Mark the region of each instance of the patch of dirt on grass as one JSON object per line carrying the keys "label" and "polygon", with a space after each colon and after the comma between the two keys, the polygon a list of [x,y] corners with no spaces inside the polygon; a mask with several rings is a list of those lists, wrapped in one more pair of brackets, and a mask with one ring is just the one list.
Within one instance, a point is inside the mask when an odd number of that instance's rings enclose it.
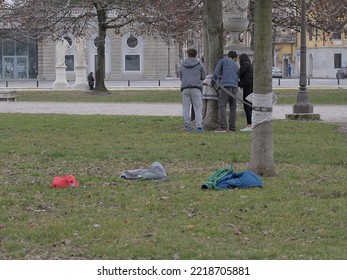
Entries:
{"label": "patch of dirt on grass", "polygon": [[110,94],[110,92],[108,91],[99,91],[95,89],[91,91],[89,92],[91,93],[87,92],[87,94],[91,94],[93,96],[109,96]]}
{"label": "patch of dirt on grass", "polygon": [[338,127],[338,131],[343,134],[346,135],[347,135],[347,123],[343,123]]}

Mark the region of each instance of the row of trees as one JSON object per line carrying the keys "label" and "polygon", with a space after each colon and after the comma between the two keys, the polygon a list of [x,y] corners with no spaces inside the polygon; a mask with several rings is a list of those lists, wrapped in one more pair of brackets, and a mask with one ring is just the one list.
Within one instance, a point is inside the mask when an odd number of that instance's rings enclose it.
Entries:
{"label": "row of trees", "polygon": [[[332,38],[336,34],[344,30],[347,20],[347,4],[345,0],[306,0],[306,12],[307,24],[314,27],[326,38]],[[274,1],[274,15],[273,20],[274,24],[282,27],[286,27],[300,32],[301,0],[292,1],[288,0],[283,0],[281,1]]]}
{"label": "row of trees", "polygon": [[[48,37],[57,38],[61,37],[68,32],[78,35],[91,30],[99,34],[98,61],[96,76],[98,91],[107,91],[103,80],[104,76],[105,37],[108,29],[118,34],[129,31],[142,35],[148,35],[161,39],[167,44],[184,41],[191,37],[188,33],[193,34],[197,37],[207,38],[204,45],[206,66],[209,71],[214,68],[215,64],[223,54],[223,38],[222,5],[225,0],[195,0],[189,1],[179,0],[63,0],[10,0],[2,4],[2,11],[0,21],[5,28],[27,35],[31,34],[35,39],[40,40]],[[347,5],[345,0],[306,0],[308,25],[314,26],[316,30],[320,30],[326,38],[332,37],[344,28],[347,20]],[[300,30],[300,7],[301,0],[272,0],[272,15],[273,26],[287,28],[298,31]],[[253,35],[254,29],[254,8],[256,0],[249,0],[249,17],[250,21],[249,30]]]}
{"label": "row of trees", "polygon": [[98,64],[96,67],[96,86],[98,91],[107,91],[104,82],[105,43],[107,30],[110,30],[117,34],[130,31],[135,34],[148,35],[161,38],[168,44],[175,41],[183,40],[189,30],[201,30],[201,9],[199,0],[188,1],[178,0],[85,0],[30,0],[14,0],[7,3],[3,4],[2,14],[3,14],[2,20],[3,26],[20,34],[32,34],[38,41],[49,37],[55,39],[59,38],[70,32],[76,35],[92,32],[98,32],[98,47],[97,51],[98,59]]}

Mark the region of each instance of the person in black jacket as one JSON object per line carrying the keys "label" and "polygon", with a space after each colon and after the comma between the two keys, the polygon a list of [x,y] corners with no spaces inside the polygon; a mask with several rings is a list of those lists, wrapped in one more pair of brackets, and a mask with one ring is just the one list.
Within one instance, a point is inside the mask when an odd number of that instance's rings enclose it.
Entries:
{"label": "person in black jacket", "polygon": [[88,83],[90,90],[93,90],[94,88],[94,83],[95,79],[93,75],[93,72],[90,72],[87,79],[88,79]]}
{"label": "person in black jacket", "polygon": [[249,131],[252,131],[252,104],[246,100],[246,97],[253,92],[253,66],[247,54],[244,53],[239,56],[240,66],[240,73],[239,77],[240,79],[239,83],[239,87],[243,89],[243,100],[248,104],[244,104],[244,109],[246,116],[247,124],[248,125],[244,128],[240,130],[245,132]]}

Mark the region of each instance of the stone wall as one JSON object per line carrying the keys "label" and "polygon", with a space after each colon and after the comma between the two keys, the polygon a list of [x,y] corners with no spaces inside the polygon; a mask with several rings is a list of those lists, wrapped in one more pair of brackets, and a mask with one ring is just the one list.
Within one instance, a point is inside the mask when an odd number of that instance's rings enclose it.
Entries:
{"label": "stone wall", "polygon": [[307,69],[308,77],[319,78],[336,78],[336,73],[338,69],[334,68],[334,54],[341,54],[342,58],[342,66],[347,65],[347,46],[343,47],[332,47],[310,48],[307,49]]}

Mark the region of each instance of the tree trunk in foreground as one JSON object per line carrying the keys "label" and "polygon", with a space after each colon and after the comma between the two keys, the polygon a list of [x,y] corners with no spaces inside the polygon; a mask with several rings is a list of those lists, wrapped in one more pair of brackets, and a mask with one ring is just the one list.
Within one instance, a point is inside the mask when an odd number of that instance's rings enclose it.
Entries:
{"label": "tree trunk in foreground", "polygon": [[[222,5],[221,0],[203,0],[203,22],[205,31],[206,39],[207,51],[205,51],[205,58],[206,64],[208,68],[206,69],[208,74],[212,74],[217,63],[219,59],[223,58],[223,33],[222,10]],[[204,109],[203,113],[204,125],[205,130],[213,130],[219,127],[218,112],[218,100],[206,99],[204,102]]]}
{"label": "tree trunk in foreground", "polygon": [[[272,91],[272,76],[271,71],[272,57],[271,50],[272,34],[271,30],[272,18],[272,0],[256,0],[255,5],[255,27],[254,50],[254,94],[253,105],[261,107],[271,107],[271,113],[264,113],[253,110],[252,115],[252,124],[256,126],[253,128],[252,139],[251,157],[249,165],[249,169],[261,176],[275,176],[275,170],[273,157],[272,122],[272,98],[267,98]],[[266,100],[264,105],[264,99]]]}

